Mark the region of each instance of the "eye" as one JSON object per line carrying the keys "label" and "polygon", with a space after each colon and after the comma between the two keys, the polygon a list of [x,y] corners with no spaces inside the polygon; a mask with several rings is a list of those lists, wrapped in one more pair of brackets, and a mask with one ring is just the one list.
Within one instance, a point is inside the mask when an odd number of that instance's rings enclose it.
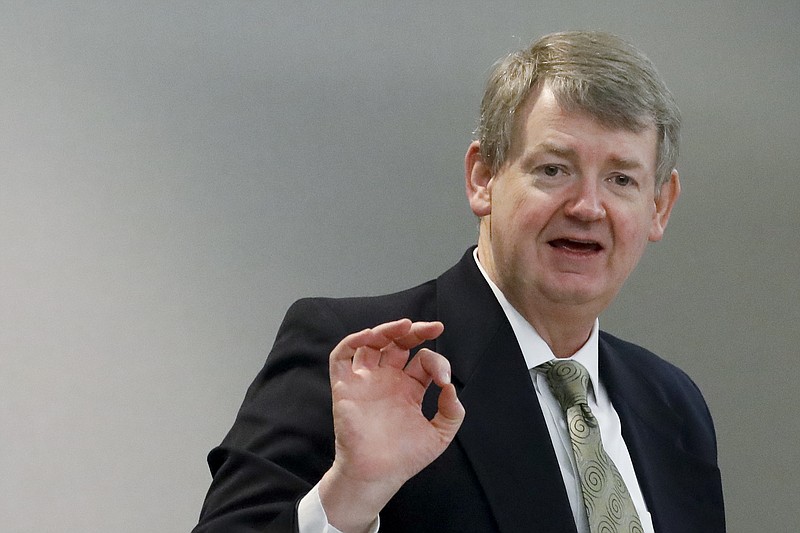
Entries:
{"label": "eye", "polygon": [[559,174],[560,169],[558,166],[554,165],[547,165],[542,168],[544,175],[545,175],[549,177],[554,177]]}
{"label": "eye", "polygon": [[633,179],[629,176],[621,174],[612,177],[611,179],[613,183],[620,186],[625,187],[629,186],[635,183]]}

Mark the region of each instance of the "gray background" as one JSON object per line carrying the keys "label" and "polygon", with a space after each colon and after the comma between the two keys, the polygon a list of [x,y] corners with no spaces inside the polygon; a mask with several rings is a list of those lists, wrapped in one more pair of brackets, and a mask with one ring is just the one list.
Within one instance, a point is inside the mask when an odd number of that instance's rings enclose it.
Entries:
{"label": "gray background", "polygon": [[12,532],[180,532],[192,528],[210,479],[204,456],[226,433],[249,382],[260,369],[286,307],[300,296],[371,294],[400,289],[432,277],[457,260],[477,234],[463,191],[461,167],[485,77],[494,59],[548,31],[575,28],[611,29],[635,42],[655,61],[675,93],[685,115],[684,146],[680,166],[684,189],[664,242],[653,245],[617,302],[601,319],[604,328],[647,346],[686,369],[704,390],[717,424],[731,532],[792,532],[800,528],[798,421],[778,422],[796,412],[799,272],[800,116],[800,5],[796,0],[634,2],[366,2],[261,2],[240,0],[213,2],[1,2],[0,13],[0,530]]}

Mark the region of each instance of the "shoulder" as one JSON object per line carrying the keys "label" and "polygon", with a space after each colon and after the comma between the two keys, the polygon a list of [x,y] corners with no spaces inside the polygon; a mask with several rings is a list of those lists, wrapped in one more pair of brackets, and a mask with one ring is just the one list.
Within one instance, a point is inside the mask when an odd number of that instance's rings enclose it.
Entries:
{"label": "shoulder", "polygon": [[607,358],[607,363],[615,366],[622,365],[632,372],[649,382],[650,386],[655,386],[655,391],[667,397],[679,394],[684,394],[702,401],[702,396],[698,387],[685,371],[649,350],[638,345],[621,339],[601,330],[600,335],[600,348]]}
{"label": "shoulder", "polygon": [[601,373],[616,407],[635,411],[641,419],[657,418],[667,433],[678,435],[684,447],[709,462],[716,463],[716,437],[713,421],[705,400],[699,388],[686,372],[652,352],[638,345],[623,340],[601,331],[600,342],[600,355]]}
{"label": "shoulder", "polygon": [[302,298],[293,303],[288,310],[281,329],[288,324],[294,325],[298,323],[315,323],[321,326],[340,328],[344,332],[349,333],[377,325],[381,323],[402,318],[408,318],[412,320],[436,320],[436,281],[429,281],[412,288],[393,293],[374,296],[335,298],[323,297]]}
{"label": "shoulder", "polygon": [[435,282],[428,282],[406,290],[378,296],[337,298],[323,297],[310,297],[297,300],[289,307],[278,330],[273,347],[268,358],[268,368],[290,359],[293,366],[305,359],[312,359],[316,362],[327,361],[327,356],[336,344],[349,334],[386,322],[403,318],[414,320],[436,320]]}
{"label": "shoulder", "polygon": [[299,299],[288,309],[284,323],[293,323],[297,321],[323,321],[325,325],[340,326],[348,333],[377,325],[381,323],[402,318],[408,318],[415,321],[422,320],[437,320],[443,306],[456,304],[460,306],[476,305],[472,301],[463,302],[466,293],[481,293],[474,287],[479,287],[492,298],[491,292],[482,277],[473,258],[474,246],[466,251],[458,262],[443,273],[439,277],[401,291],[375,296],[335,298],[318,297]]}

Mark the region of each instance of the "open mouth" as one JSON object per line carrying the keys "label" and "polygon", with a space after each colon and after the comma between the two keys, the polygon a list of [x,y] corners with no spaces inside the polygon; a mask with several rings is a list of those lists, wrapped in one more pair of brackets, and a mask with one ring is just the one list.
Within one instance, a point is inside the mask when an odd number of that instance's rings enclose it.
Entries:
{"label": "open mouth", "polygon": [[550,246],[577,253],[584,253],[599,252],[604,248],[596,241],[573,240],[571,239],[563,238],[561,239],[556,239],[549,242]]}

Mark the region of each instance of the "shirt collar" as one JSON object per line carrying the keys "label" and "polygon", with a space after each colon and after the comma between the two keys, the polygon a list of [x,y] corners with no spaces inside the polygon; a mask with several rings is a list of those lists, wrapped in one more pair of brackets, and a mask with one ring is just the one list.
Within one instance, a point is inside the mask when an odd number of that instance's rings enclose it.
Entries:
{"label": "shirt collar", "polygon": [[[556,358],[549,346],[530,323],[510,304],[502,292],[490,278],[479,261],[476,248],[473,252],[473,256],[480,271],[502,308],[510,324],[519,344],[528,369],[532,370],[541,364]],[[598,355],[598,341],[599,321],[595,319],[589,338],[579,350],[569,358],[582,364],[588,371],[592,384],[599,384]],[[596,392],[600,394],[599,387],[593,386]]]}

